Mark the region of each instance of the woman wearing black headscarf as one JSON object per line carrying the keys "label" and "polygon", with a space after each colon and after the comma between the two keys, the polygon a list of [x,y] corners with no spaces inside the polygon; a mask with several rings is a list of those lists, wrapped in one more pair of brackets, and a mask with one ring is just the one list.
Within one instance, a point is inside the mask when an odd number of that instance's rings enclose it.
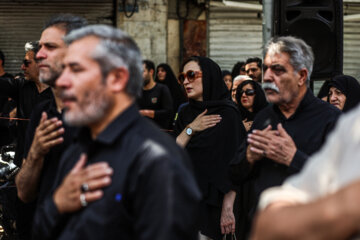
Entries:
{"label": "woman wearing black headscarf", "polygon": [[237,88],[236,93],[236,99],[238,103],[238,107],[241,114],[243,124],[247,132],[250,130],[253,121],[257,113],[268,105],[264,92],[261,87],[258,83],[252,80],[246,80],[240,84]]}
{"label": "woman wearing black headscarf", "polygon": [[177,112],[178,108],[181,104],[186,102],[187,100],[184,90],[180,84],[178,82],[171,68],[168,64],[162,63],[157,66],[156,73],[155,81],[159,83],[165,84],[169,89],[173,100],[173,108],[175,113]]}
{"label": "woman wearing black headscarf", "polygon": [[235,220],[233,212],[233,203],[236,195],[228,175],[229,168],[228,164],[235,154],[236,150],[245,134],[243,128],[239,125],[240,117],[236,106],[230,99],[230,94],[222,78],[221,70],[218,65],[209,58],[201,57],[193,57],[184,63],[183,68],[184,73],[180,74],[179,81],[183,83],[189,99],[189,104],[181,109],[176,122],[174,130],[177,136],[176,140],[178,144],[186,148],[191,158],[194,168],[196,178],[203,195],[203,200],[201,204],[200,219],[200,232],[204,235],[213,239],[221,239],[221,232],[228,234],[235,231]]}
{"label": "woman wearing black headscarf", "polygon": [[328,102],[338,108],[343,112],[347,112],[356,106],[360,101],[360,85],[356,79],[350,76],[344,75],[339,75],[332,78],[329,84],[329,89]]}

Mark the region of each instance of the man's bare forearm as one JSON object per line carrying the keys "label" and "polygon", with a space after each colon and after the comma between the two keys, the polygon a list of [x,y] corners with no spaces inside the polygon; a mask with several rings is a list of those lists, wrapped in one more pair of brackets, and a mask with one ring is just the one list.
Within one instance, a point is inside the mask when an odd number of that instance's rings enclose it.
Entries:
{"label": "man's bare forearm", "polygon": [[24,159],[22,167],[17,175],[15,180],[18,192],[18,196],[23,202],[27,203],[32,201],[36,199],[38,190],[39,182],[40,177],[43,166],[44,156],[35,156],[29,152],[27,159]]}
{"label": "man's bare forearm", "polygon": [[270,207],[259,214],[255,222],[252,237],[253,240],[268,240],[272,239],[276,240],[287,239],[321,239],[332,240],[347,239],[358,231],[360,224],[360,211],[356,208],[357,199],[353,197],[350,189],[346,188],[330,196],[311,203],[277,208]]}

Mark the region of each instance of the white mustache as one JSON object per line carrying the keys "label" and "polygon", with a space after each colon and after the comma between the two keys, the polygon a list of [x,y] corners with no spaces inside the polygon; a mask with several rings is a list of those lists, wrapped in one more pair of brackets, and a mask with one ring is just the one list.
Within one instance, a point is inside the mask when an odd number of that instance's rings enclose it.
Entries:
{"label": "white mustache", "polygon": [[270,82],[272,83],[267,82],[263,82],[265,83],[262,83],[262,87],[264,90],[269,89],[274,91],[278,93],[279,93],[279,88],[274,84],[276,83]]}

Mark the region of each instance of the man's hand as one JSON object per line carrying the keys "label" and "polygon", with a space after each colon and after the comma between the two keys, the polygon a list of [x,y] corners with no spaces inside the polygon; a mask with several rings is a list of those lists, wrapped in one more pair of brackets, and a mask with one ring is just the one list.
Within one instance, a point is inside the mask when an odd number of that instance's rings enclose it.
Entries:
{"label": "man's hand", "polygon": [[271,125],[268,125],[265,129],[261,130],[253,130],[253,132],[252,133],[248,135],[248,142],[249,144],[247,149],[246,156],[247,160],[251,163],[253,163],[256,161],[260,160],[263,156],[263,149],[259,150],[257,145],[253,144],[258,142],[255,142],[252,136],[256,133],[259,133],[263,135],[267,135],[268,133],[273,132],[271,129]]}
{"label": "man's hand", "polygon": [[[279,125],[278,123],[276,131],[270,131],[269,126],[264,130],[254,130],[253,133],[248,135],[248,141],[250,145],[248,149],[250,153],[257,157],[261,156],[266,157],[278,163],[283,164],[289,166],[297,150],[296,146],[293,140],[287,133],[280,123]],[[257,159],[254,157],[255,160],[259,160]]]}
{"label": "man's hand", "polygon": [[64,132],[64,128],[62,128],[62,121],[58,120],[57,118],[47,119],[47,115],[44,111],[39,124],[36,129],[33,141],[31,147],[29,151],[29,156],[33,159],[39,159],[45,156],[49,151],[53,147],[63,142],[62,136]]}
{"label": "man's hand", "polygon": [[[103,196],[103,188],[111,184],[111,176],[113,171],[106,162],[101,162],[85,166],[87,159],[86,155],[82,154],[79,160],[72,170],[65,178],[63,182],[54,193],[53,198],[58,210],[60,214],[74,212],[82,208],[80,197],[81,194],[84,194],[84,201],[88,203],[95,201],[99,199]],[[83,184],[87,184],[88,188],[84,193],[81,188]]]}
{"label": "man's hand", "polygon": [[143,110],[139,110],[139,113],[143,116],[148,117],[152,119],[154,118],[155,112],[154,110],[142,109]]}

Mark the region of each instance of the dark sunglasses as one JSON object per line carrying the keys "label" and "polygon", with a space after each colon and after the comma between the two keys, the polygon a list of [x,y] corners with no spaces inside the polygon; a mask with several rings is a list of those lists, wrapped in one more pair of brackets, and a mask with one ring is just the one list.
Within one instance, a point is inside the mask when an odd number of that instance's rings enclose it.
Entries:
{"label": "dark sunglasses", "polygon": [[29,60],[24,59],[23,62],[24,66],[27,67],[31,64],[31,61]]}
{"label": "dark sunglasses", "polygon": [[202,77],[202,72],[200,71],[196,71],[190,70],[185,73],[183,73],[183,72],[179,74],[178,79],[179,82],[182,86],[184,82],[186,78],[187,78],[189,82],[193,82],[196,78]]}
{"label": "dark sunglasses", "polygon": [[244,92],[247,96],[251,96],[255,95],[255,90],[251,89],[247,89],[244,91],[245,90],[241,90],[239,93],[241,97],[242,96]]}

